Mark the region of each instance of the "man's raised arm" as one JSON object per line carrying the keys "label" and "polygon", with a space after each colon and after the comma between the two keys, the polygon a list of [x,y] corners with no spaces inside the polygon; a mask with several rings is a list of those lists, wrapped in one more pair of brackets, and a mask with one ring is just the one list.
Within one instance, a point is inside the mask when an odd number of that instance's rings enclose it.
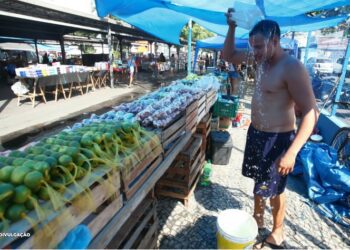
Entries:
{"label": "man's raised arm", "polygon": [[246,53],[239,51],[236,50],[235,45],[235,30],[237,25],[236,24],[231,18],[232,14],[233,15],[234,11],[231,7],[226,14],[227,22],[229,26],[228,32],[224,43],[223,54],[223,59],[228,62],[230,62],[236,65],[240,64],[245,61],[246,61]]}

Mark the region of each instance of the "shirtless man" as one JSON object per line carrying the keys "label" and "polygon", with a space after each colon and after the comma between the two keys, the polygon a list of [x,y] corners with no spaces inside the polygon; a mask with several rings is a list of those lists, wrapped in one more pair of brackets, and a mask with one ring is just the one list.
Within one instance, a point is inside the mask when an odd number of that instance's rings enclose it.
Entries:
{"label": "shirtless man", "polygon": [[[286,248],[283,227],[286,206],[284,190],[286,186],[287,176],[293,169],[297,155],[300,150],[311,134],[316,124],[319,114],[307,72],[303,65],[295,58],[285,54],[280,44],[280,29],[275,21],[263,20],[255,25],[249,34],[249,40],[257,66],[255,90],[252,101],[252,112],[251,117],[252,123],[248,131],[242,171],[243,175],[254,179],[254,218],[256,219],[261,235],[264,230],[264,220],[265,200],[269,197],[272,210],[273,220],[273,226],[271,234],[261,243],[260,248],[267,246],[274,248]],[[227,61],[237,65],[247,61],[246,54],[235,49],[234,37],[236,24],[229,17],[235,13],[230,8],[226,14],[229,27],[223,50],[223,58]],[[296,104],[302,113],[302,119],[298,130],[295,135],[295,119],[294,108]]]}

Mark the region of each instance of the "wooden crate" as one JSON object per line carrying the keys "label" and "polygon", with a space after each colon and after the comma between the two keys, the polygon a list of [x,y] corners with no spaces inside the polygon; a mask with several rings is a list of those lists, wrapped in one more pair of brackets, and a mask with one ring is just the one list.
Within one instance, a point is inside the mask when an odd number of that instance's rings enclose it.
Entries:
{"label": "wooden crate", "polygon": [[179,199],[183,201],[186,207],[190,196],[194,190],[197,183],[201,174],[204,161],[204,156],[201,152],[201,148],[202,140],[200,136],[195,136],[190,142],[178,156],[172,165],[157,184],[156,194],[162,196],[170,197]]}
{"label": "wooden crate", "polygon": [[209,136],[211,129],[211,120],[212,116],[209,112],[201,121],[198,125],[197,128],[196,133],[200,135],[202,138],[202,142],[201,149],[203,154],[205,154],[209,143]]}
{"label": "wooden crate", "polygon": [[181,136],[185,134],[186,122],[186,116],[185,112],[183,112],[171,123],[166,127],[159,131],[157,131],[163,147],[165,154],[166,155],[167,155],[176,147],[178,140]]}
{"label": "wooden crate", "polygon": [[194,101],[193,103],[189,105],[186,109],[186,125],[185,130],[191,132],[192,134],[195,133],[197,123],[198,117],[197,119],[198,113],[198,101]]}
{"label": "wooden crate", "polygon": [[212,90],[208,92],[206,96],[206,113],[208,113],[209,112],[211,107],[213,106],[216,101],[216,96],[217,98],[216,91]]}
{"label": "wooden crate", "polygon": [[114,237],[107,247],[107,248],[112,249],[155,249],[157,244],[159,222],[157,217],[156,204],[156,200],[149,195],[149,196],[145,198],[130,216]]}
{"label": "wooden crate", "polygon": [[[32,225],[26,220],[22,220],[11,225],[7,232],[27,232],[32,235],[28,238],[1,238],[0,244],[2,248],[22,248],[26,249],[33,248],[42,248],[40,249],[54,248],[62,241],[70,230],[81,224],[86,224],[95,236],[102,228],[105,225],[102,220],[107,221],[115,215],[123,205],[123,201],[120,192],[120,175],[118,171],[111,171],[111,169],[106,167],[101,167],[96,169],[90,177],[84,181],[91,191],[85,192],[73,185],[70,187],[70,191],[64,194],[64,198],[70,201],[63,207],[56,211],[52,207],[51,203],[47,202],[39,206],[50,212],[46,219],[39,224]],[[28,216],[36,221],[37,216],[33,210]],[[96,217],[91,223],[86,222],[87,217]]]}
{"label": "wooden crate", "polygon": [[[121,170],[122,190],[125,197],[128,201],[147,179],[162,161],[163,159],[163,149],[161,145],[160,145],[148,151],[151,151],[147,154],[146,154],[144,158],[137,162],[131,167],[122,167]],[[145,145],[141,150],[147,149],[147,145]]]}
{"label": "wooden crate", "polygon": [[205,115],[206,113],[206,95],[203,95],[198,101],[198,114],[197,125],[200,122]]}

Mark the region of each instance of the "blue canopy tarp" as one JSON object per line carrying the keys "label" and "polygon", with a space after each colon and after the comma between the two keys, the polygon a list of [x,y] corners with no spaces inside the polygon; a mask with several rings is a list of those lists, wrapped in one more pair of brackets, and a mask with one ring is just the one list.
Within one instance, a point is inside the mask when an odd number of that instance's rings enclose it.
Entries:
{"label": "blue canopy tarp", "polygon": [[[179,44],[179,39],[180,33],[184,25],[191,19],[198,24],[219,35],[225,36],[227,31],[226,19],[224,15],[228,7],[232,7],[232,2],[228,1],[196,0],[189,1],[181,0],[120,0],[116,1],[104,0],[96,0],[96,8],[99,16],[103,17],[109,14],[114,15],[126,22],[131,24],[165,41],[175,44]],[[284,0],[278,2],[270,0],[244,0],[245,3],[257,5],[265,15],[265,19],[271,19],[276,21],[280,24],[282,32],[293,31],[309,31],[334,26],[348,17],[345,16],[325,18],[317,17],[309,17],[303,14],[309,11],[317,9],[325,9],[341,6],[348,4],[348,0],[326,0],[322,1],[314,0],[306,1]],[[247,38],[248,30],[238,27],[236,33],[236,38]]]}
{"label": "blue canopy tarp", "polygon": [[[221,36],[215,36],[205,39],[196,41],[196,48],[201,49],[206,49],[219,50],[223,49],[224,41],[225,41],[225,37]],[[235,42],[236,48],[243,49],[247,49],[249,45],[248,44],[248,39],[236,39]]]}

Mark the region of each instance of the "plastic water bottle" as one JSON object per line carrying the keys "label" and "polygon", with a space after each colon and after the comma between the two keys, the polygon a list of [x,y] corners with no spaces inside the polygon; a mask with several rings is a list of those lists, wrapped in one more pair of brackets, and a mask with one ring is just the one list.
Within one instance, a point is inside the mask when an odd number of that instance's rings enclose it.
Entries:
{"label": "plastic water bottle", "polygon": [[210,160],[204,165],[204,170],[202,175],[201,178],[201,183],[200,181],[201,186],[209,186],[211,183],[210,179],[212,171],[211,163]]}
{"label": "plastic water bottle", "polygon": [[238,1],[234,1],[233,3],[233,7],[235,11],[231,14],[231,19],[235,21],[238,27],[240,27],[249,30],[258,22],[263,19],[264,19],[264,16],[258,6]]}

